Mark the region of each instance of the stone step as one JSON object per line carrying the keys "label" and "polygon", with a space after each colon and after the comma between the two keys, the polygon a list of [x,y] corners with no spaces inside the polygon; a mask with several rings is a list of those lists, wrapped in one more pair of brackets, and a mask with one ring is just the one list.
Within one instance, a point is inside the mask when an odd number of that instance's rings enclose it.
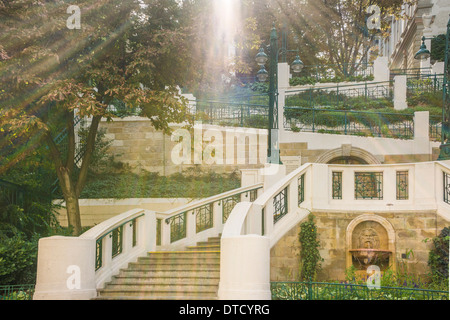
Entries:
{"label": "stone step", "polygon": [[105,286],[104,290],[121,291],[125,292],[130,291],[135,291],[139,292],[146,291],[157,293],[155,292],[187,292],[198,293],[196,292],[205,293],[216,294],[218,284],[213,283],[211,284],[196,283],[192,284],[183,284],[179,283],[175,284],[171,283],[154,283],[136,282],[134,283],[129,283],[121,284],[111,283]]}
{"label": "stone step", "polygon": [[130,263],[128,267],[132,270],[143,270],[147,271],[158,270],[172,270],[176,271],[180,270],[185,271],[204,271],[215,270],[220,269],[220,262],[215,263],[211,263],[207,264],[200,263],[180,264],[175,265],[173,264],[159,264],[153,265],[137,263]]}
{"label": "stone step", "polygon": [[202,258],[182,258],[184,257],[176,258],[167,258],[161,257],[157,258],[149,257],[143,257],[138,259],[137,263],[142,264],[146,264],[156,266],[156,265],[160,266],[169,265],[184,265],[188,266],[190,265],[195,266],[201,264],[205,264],[209,265],[220,264],[220,257]]}
{"label": "stone step", "polygon": [[145,289],[143,288],[138,290],[130,288],[119,288],[115,289],[104,289],[98,290],[100,296],[96,299],[108,299],[115,300],[118,298],[122,299],[145,300],[217,300],[217,290],[201,291],[195,291],[197,292],[168,289],[166,290],[157,290],[159,291]]}
{"label": "stone step", "polygon": [[214,245],[219,245],[220,247],[221,241],[220,239],[216,240],[208,241],[197,242],[197,246]]}
{"label": "stone step", "polygon": [[187,264],[191,264],[195,265],[201,263],[209,264],[213,264],[220,263],[220,255],[190,256],[192,257],[186,255],[180,256],[173,255],[169,256],[165,255],[155,255],[147,257],[142,257],[138,259],[137,263],[143,264],[156,265],[168,265],[181,264],[185,265]]}
{"label": "stone step", "polygon": [[187,247],[184,251],[168,251],[150,252],[144,257],[140,257],[136,262],[128,263],[128,268],[120,270],[119,274],[112,277],[111,281],[105,285],[104,289],[98,290],[98,297],[94,300],[216,300],[220,278],[220,244],[221,236],[217,237],[211,237],[206,241],[200,241],[195,245]]}
{"label": "stone step", "polygon": [[193,270],[188,271],[182,270],[150,270],[152,271],[146,270],[135,270],[125,269],[120,271],[119,276],[130,277],[138,277],[147,278],[151,277],[172,278],[180,279],[181,278],[220,278],[220,270],[199,270],[191,271]]}
{"label": "stone step", "polygon": [[220,249],[220,245],[208,244],[205,245],[189,246],[187,248],[188,251],[219,251]]}
{"label": "stone step", "polygon": [[165,251],[157,252],[149,252],[147,256],[141,259],[149,259],[149,258],[157,260],[162,259],[176,259],[180,258],[185,259],[206,259],[215,258],[220,259],[220,251],[207,251],[205,250],[201,251],[197,251],[191,250],[193,251],[171,251],[163,252]]}
{"label": "stone step", "polygon": [[209,301],[218,299],[217,295],[203,295],[199,296],[185,295],[163,295],[159,296],[155,295],[149,296],[143,296],[138,293],[135,295],[122,296],[119,291],[119,293],[112,295],[104,296],[100,296],[93,299],[93,300],[108,301],[106,300],[124,301],[131,300],[129,301],[150,300],[182,300],[180,301],[195,300],[195,301],[202,300]]}
{"label": "stone step", "polygon": [[153,285],[151,284],[168,285],[214,285],[218,285],[220,279],[218,275],[214,277],[157,277],[153,276],[147,277],[141,277],[137,276],[135,277],[123,275],[118,276],[113,276],[112,279],[111,284],[120,285],[145,284]]}

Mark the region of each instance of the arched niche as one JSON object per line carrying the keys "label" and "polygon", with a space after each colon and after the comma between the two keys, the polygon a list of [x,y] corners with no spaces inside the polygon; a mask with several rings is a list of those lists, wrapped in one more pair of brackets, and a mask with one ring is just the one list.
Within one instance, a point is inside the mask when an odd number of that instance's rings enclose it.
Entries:
{"label": "arched niche", "polygon": [[[366,251],[375,251],[379,254],[388,254],[385,252],[389,252],[389,263],[391,270],[395,271],[396,269],[395,231],[389,220],[374,214],[367,214],[359,216],[348,224],[346,232],[346,268],[350,268],[354,263],[354,250],[361,249],[369,249]],[[379,267],[383,270],[383,267],[387,267],[387,265]]]}

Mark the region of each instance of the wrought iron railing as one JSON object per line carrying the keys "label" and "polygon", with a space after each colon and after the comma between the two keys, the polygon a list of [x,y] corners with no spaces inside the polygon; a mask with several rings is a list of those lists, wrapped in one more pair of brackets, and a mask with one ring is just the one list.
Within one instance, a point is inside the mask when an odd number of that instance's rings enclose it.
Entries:
{"label": "wrought iron railing", "polygon": [[414,138],[414,114],[403,114],[374,112],[354,111],[327,109],[292,107],[285,107],[285,129],[295,132],[306,132],[335,134],[390,138],[409,140]]}
{"label": "wrought iron railing", "polygon": [[0,285],[0,300],[32,300],[35,288],[35,284],[30,284],[26,285]]}
{"label": "wrought iron railing", "polygon": [[311,281],[307,282],[271,282],[272,299],[275,300],[449,300],[449,292],[445,291],[441,291],[424,289],[399,287],[380,287],[376,288],[372,286],[343,283],[332,283],[314,282]]}
{"label": "wrought iron railing", "polygon": [[425,68],[413,68],[395,69],[391,69],[390,74],[391,78],[393,78],[400,75],[405,75],[409,77],[420,77],[424,76],[431,75],[433,71],[431,67],[427,67]]}
{"label": "wrought iron railing", "polygon": [[123,253],[124,246],[123,248],[124,226],[129,224],[132,229],[132,247],[135,247],[137,244],[137,225],[136,221],[140,218],[144,216],[144,213],[138,216],[124,222],[108,231],[101,236],[96,240],[96,255],[95,259],[96,265],[96,271],[104,266],[104,239],[109,236],[111,239],[111,259],[116,257]]}
{"label": "wrought iron railing", "polygon": [[343,198],[342,193],[343,177],[343,173],[341,172],[332,172],[332,199],[335,200],[342,200]]}
{"label": "wrought iron railing", "polygon": [[274,213],[273,212],[274,223],[276,223],[288,213],[288,187],[284,189],[274,197],[273,201]]}
{"label": "wrought iron railing", "polygon": [[304,67],[302,74],[314,78],[317,82],[322,81],[328,79],[334,79],[338,77],[341,81],[345,81],[347,79],[362,78],[374,75],[374,67],[373,63],[366,63],[362,62],[360,63],[346,63],[340,64],[318,65],[309,65]]}
{"label": "wrought iron railing", "polygon": [[[222,200],[221,204],[222,208],[222,221],[224,224],[228,220],[229,216],[236,204],[240,202],[240,195],[236,195],[232,196]],[[252,202],[255,200],[251,198],[250,201]]]}
{"label": "wrought iron railing", "polygon": [[200,101],[196,103],[196,110],[194,116],[194,121],[202,121],[203,123],[224,126],[226,126],[260,128],[267,128],[268,114],[269,111],[268,104],[255,103],[233,102],[211,101],[204,102]]}
{"label": "wrought iron railing", "polygon": [[430,121],[429,130],[430,140],[433,141],[441,142],[442,138],[442,116],[430,116]]}
{"label": "wrought iron railing", "polygon": [[443,171],[443,201],[448,204],[450,204],[450,174],[447,172]]}
{"label": "wrought iron railing", "polygon": [[412,77],[408,78],[407,83],[407,94],[410,98],[412,95],[427,92],[442,92],[444,84],[444,74],[431,74],[429,75],[423,75],[419,77]]}
{"label": "wrought iron railing", "polygon": [[397,171],[396,174],[396,199],[399,200],[409,200],[409,171]]}
{"label": "wrought iron railing", "polygon": [[356,200],[360,199],[365,200],[383,200],[383,172],[355,172],[355,198]]}
{"label": "wrought iron railing", "polygon": [[[257,199],[257,191],[263,188],[261,185],[247,190],[235,192],[234,194],[218,197],[212,197],[213,199],[194,206],[190,207],[184,211],[175,214],[165,219],[165,223],[170,227],[170,244],[186,238],[188,234],[188,215],[191,214],[195,216],[195,232],[198,233],[211,229],[215,227],[214,222],[214,205],[217,204],[222,207],[221,211],[222,217],[221,222],[225,224],[231,212],[237,203],[241,202],[244,195],[246,200],[251,202]],[[161,241],[161,232],[157,241]]]}
{"label": "wrought iron railing", "polygon": [[300,206],[305,200],[305,174],[302,174],[298,179],[298,206]]}
{"label": "wrought iron railing", "polygon": [[341,85],[322,87],[313,87],[305,89],[292,90],[286,91],[286,106],[291,107],[324,107],[350,110],[362,107],[386,107],[392,104],[393,96],[393,81],[387,81],[385,82],[365,82],[364,84],[346,85]]}

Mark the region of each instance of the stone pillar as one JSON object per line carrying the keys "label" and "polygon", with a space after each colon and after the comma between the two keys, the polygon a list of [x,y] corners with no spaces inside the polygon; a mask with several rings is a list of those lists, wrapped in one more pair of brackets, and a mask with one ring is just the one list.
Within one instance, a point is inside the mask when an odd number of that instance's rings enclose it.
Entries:
{"label": "stone pillar", "polygon": [[281,89],[285,89],[289,87],[290,87],[290,80],[291,76],[290,71],[290,67],[288,63],[278,63],[278,88]]}
{"label": "stone pillar", "polygon": [[222,238],[221,243],[221,257],[220,280],[218,295],[220,300],[271,300],[270,281],[270,239],[267,237],[263,237],[255,235],[248,235],[226,238]]}
{"label": "stone pillar", "polygon": [[44,238],[39,240],[39,244],[36,285],[33,300],[89,300],[97,296],[95,280],[95,268],[96,242],[92,239],[84,239],[68,237],[58,237]]}
{"label": "stone pillar", "polygon": [[423,112],[415,112],[414,117],[414,151],[413,149],[414,154],[430,154],[431,150],[430,150],[429,127],[429,114],[428,110]]}
{"label": "stone pillar", "polygon": [[390,71],[389,66],[388,57],[378,57],[374,62],[374,81],[377,82],[381,82],[390,81]]}
{"label": "stone pillar", "polygon": [[408,108],[407,101],[406,102],[407,94],[407,76],[396,76],[394,79],[394,109],[397,110],[403,110]]}

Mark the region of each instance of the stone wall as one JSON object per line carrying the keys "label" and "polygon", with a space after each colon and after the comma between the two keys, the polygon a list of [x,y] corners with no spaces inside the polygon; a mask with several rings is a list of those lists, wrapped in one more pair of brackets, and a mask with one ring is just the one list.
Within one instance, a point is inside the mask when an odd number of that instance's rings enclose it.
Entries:
{"label": "stone wall", "polygon": [[[128,164],[136,170],[142,169],[152,172],[157,172],[162,175],[166,176],[176,173],[180,173],[189,168],[197,167],[204,171],[213,171],[221,173],[229,173],[241,169],[261,168],[266,160],[267,148],[267,137],[266,130],[262,130],[239,128],[223,128],[204,125],[199,132],[203,132],[203,139],[207,140],[206,133],[217,134],[217,138],[202,142],[201,150],[212,144],[219,146],[215,152],[213,147],[209,148],[210,154],[216,154],[223,148],[222,162],[207,163],[205,159],[195,160],[195,140],[194,131],[191,129],[191,150],[189,150],[189,163],[185,162],[181,164],[174,160],[174,149],[181,144],[179,137],[175,137],[156,130],[146,118],[133,117],[124,119],[116,119],[111,122],[102,121],[100,128],[106,130],[106,138],[112,141],[110,152],[116,160]],[[172,130],[182,129],[180,125],[173,125]]]}
{"label": "stone wall", "polygon": [[[353,213],[337,213],[315,212],[318,229],[319,240],[321,244],[320,253],[323,259],[322,268],[318,275],[318,281],[339,280],[345,280],[345,270],[349,267],[349,261],[347,229],[354,219],[364,219],[376,216],[377,219],[385,219],[392,227],[394,231],[393,251],[395,256],[394,267],[397,271],[404,270],[417,274],[426,274],[429,270],[427,265],[428,259],[428,253],[432,246],[431,242],[426,243],[422,240],[433,238],[438,235],[444,227],[450,226],[450,221],[446,221],[432,212],[388,213],[367,214]],[[298,224],[279,241],[271,250],[271,281],[298,281],[300,264],[299,264],[301,247],[299,241],[300,224]],[[413,252],[408,257],[407,252]]]}
{"label": "stone wall", "polygon": [[338,149],[312,149],[307,142],[295,142],[291,143],[280,143],[281,157],[282,162],[288,166],[288,173],[307,163],[313,163],[322,162],[323,159],[333,160],[332,154],[335,154],[335,159],[339,157],[353,157],[358,158],[369,164],[388,164],[411,163],[434,161],[436,161],[439,155],[439,148],[432,148],[432,154],[400,154],[396,155],[388,154],[371,154],[370,152],[363,149],[354,147],[350,144],[342,144]]}

